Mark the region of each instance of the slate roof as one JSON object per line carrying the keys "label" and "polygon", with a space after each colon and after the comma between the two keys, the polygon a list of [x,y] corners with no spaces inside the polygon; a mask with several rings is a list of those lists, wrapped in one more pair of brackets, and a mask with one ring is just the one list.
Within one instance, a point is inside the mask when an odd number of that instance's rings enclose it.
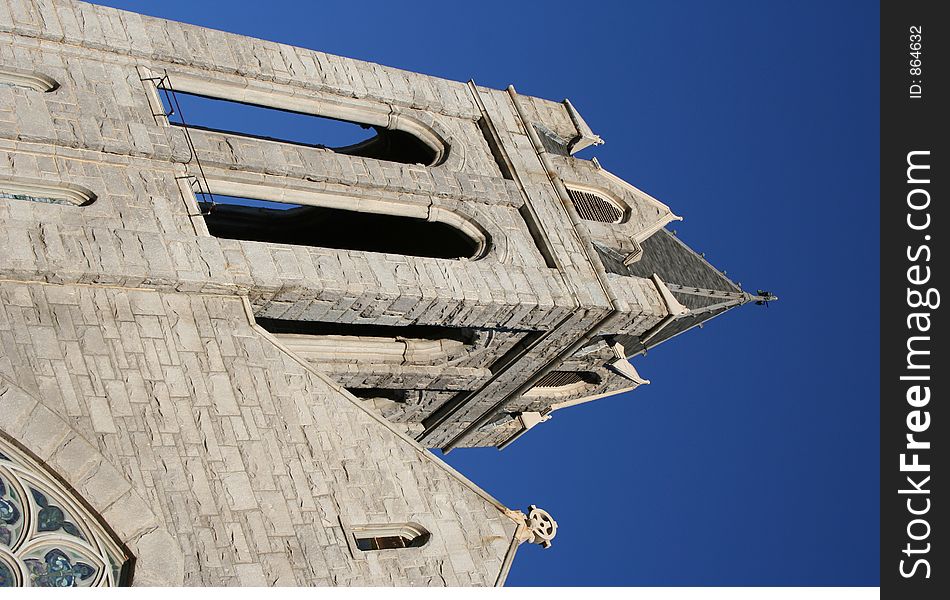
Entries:
{"label": "slate roof", "polygon": [[[691,311],[666,326],[648,342],[647,348],[652,347],[751,299],[740,287],[665,228],[660,230],[642,243],[643,255],[639,261],[628,266],[623,265],[623,255],[615,250],[594,244],[607,271],[620,275],[650,278],[655,273],[670,287],[675,297]],[[628,355],[633,355],[645,349],[636,336],[620,335],[615,338],[623,344]],[[676,288],[680,287],[721,292],[720,297],[684,292]]]}

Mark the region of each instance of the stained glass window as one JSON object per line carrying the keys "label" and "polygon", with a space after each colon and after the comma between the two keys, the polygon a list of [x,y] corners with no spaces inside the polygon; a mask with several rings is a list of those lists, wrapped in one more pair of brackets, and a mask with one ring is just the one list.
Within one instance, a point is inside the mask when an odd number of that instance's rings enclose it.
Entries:
{"label": "stained glass window", "polygon": [[62,484],[57,481],[42,467],[0,437],[0,587],[32,586],[37,587],[110,587],[122,583],[123,568],[129,559],[122,549]]}

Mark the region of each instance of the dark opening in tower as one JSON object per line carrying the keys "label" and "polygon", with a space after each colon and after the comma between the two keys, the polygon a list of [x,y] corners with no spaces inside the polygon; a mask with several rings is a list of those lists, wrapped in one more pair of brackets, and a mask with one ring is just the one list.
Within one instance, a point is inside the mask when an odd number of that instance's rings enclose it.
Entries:
{"label": "dark opening in tower", "polygon": [[162,92],[160,96],[170,124],[214,132],[331,150],[335,153],[407,164],[433,165],[439,158],[435,150],[409,132],[367,124],[238,101],[160,88]]}
{"label": "dark opening in tower", "polygon": [[201,203],[209,233],[221,238],[337,249],[390,253],[411,256],[452,259],[476,257],[481,244],[450,224],[411,217],[316,206],[310,206],[214,194],[214,204]]}

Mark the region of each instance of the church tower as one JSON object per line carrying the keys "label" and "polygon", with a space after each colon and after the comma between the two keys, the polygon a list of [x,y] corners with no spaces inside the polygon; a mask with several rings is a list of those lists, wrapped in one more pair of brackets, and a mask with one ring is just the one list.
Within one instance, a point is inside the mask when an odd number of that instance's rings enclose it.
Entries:
{"label": "church tower", "polygon": [[[648,384],[629,359],[734,307],[775,297],[745,292],[665,228],[678,218],[669,207],[575,152],[602,142],[572,105],[440,78],[68,0],[0,0],[0,583],[43,585],[66,576],[69,584],[500,585],[521,541],[549,545],[557,524],[542,510],[510,511],[424,449],[508,445],[562,409]],[[253,112],[360,125],[365,135],[348,143],[261,130]]]}

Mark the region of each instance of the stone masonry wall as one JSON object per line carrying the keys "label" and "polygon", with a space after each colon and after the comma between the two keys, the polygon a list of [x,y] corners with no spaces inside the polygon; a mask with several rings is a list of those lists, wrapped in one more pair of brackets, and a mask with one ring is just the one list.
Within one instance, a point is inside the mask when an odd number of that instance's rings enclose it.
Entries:
{"label": "stone masonry wall", "polygon": [[[494,585],[499,579],[517,525],[504,508],[426,451],[359,406],[359,402],[324,377],[304,367],[252,325],[241,298],[115,288],[1,282],[0,287],[0,430],[46,462],[96,510],[138,560],[133,583],[173,585]],[[420,548],[362,553],[346,542],[354,525],[417,522],[432,532],[432,541]]]}
{"label": "stone masonry wall", "polygon": [[[554,156],[559,178],[606,189],[631,206],[629,221],[612,229],[597,224],[574,226],[527,134],[536,124],[566,140],[577,132],[563,104],[439,79],[369,63],[67,0],[0,0],[0,66],[42,72],[61,84],[51,93],[0,87],[0,179],[24,177],[85,186],[99,197],[90,207],[74,208],[13,201],[1,203],[0,278],[49,282],[102,284],[183,292],[247,296],[258,317],[382,325],[441,325],[543,333],[538,345],[490,382],[483,370],[377,369],[346,379],[428,391],[469,390],[474,395],[447,422],[426,432],[425,444],[437,446],[453,438],[616,309],[626,313],[618,325],[626,335],[639,335],[663,318],[663,306],[649,281],[634,277],[616,286],[598,277],[599,259],[590,252],[591,238],[615,241],[617,247],[665,214],[666,207],[604,177],[586,161]],[[455,261],[213,238],[202,225],[188,180],[202,173],[214,182],[351,198],[354,204],[365,201],[397,202],[408,210],[449,213],[478,226],[490,241],[484,258]],[[154,82],[142,78],[157,73],[179,81],[201,81],[283,97],[380,106],[426,126],[447,143],[448,155],[439,166],[406,165],[337,154],[324,150],[195,130],[190,133],[201,172],[183,131],[156,115]],[[504,176],[484,125],[490,121],[517,177]],[[523,212],[530,205],[545,239],[532,232]],[[477,445],[491,438],[475,435],[465,445]]]}

